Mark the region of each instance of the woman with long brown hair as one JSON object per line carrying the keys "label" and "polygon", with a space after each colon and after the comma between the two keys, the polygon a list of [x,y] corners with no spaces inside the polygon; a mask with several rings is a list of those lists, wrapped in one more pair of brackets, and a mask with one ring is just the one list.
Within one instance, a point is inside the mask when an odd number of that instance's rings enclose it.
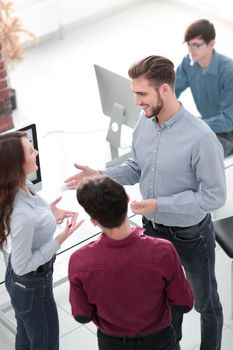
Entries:
{"label": "woman with long brown hair", "polygon": [[[82,221],[77,222],[77,213],[60,209],[56,206],[61,198],[57,199],[50,205],[36,193],[31,182],[27,180],[27,176],[37,169],[36,158],[38,151],[34,149],[27,138],[27,134],[22,132],[10,132],[0,135],[0,248],[4,249],[10,237],[11,249],[6,273],[5,284],[13,306],[17,323],[17,329],[15,345],[15,350],[59,350],[59,333],[58,316],[52,288],[53,265],[56,253],[62,243],[81,225]],[[54,238],[53,235],[56,229],[56,223],[63,221],[65,218],[67,222],[64,231]]]}

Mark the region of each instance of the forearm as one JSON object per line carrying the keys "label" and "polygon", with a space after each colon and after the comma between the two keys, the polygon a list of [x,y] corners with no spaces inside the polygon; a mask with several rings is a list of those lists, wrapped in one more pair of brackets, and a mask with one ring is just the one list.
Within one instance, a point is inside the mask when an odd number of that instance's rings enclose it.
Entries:
{"label": "forearm", "polygon": [[119,166],[113,167],[108,168],[102,171],[102,174],[108,176],[117,181],[123,185],[133,185],[139,182],[141,173],[136,164],[133,160],[130,159],[126,161],[126,162]]}
{"label": "forearm", "polygon": [[171,196],[157,197],[157,208],[158,212],[174,213],[181,214],[189,214],[191,213],[195,215],[202,215],[206,213],[211,212],[219,208],[224,205],[225,201],[225,193],[224,188],[216,193],[212,192],[206,193],[202,191],[195,192],[191,190],[180,193]]}
{"label": "forearm", "polygon": [[232,112],[230,113],[220,113],[217,115],[213,116],[209,118],[203,118],[205,121],[214,132],[218,134],[218,133],[222,133],[229,132],[233,130],[233,106],[232,108]]}

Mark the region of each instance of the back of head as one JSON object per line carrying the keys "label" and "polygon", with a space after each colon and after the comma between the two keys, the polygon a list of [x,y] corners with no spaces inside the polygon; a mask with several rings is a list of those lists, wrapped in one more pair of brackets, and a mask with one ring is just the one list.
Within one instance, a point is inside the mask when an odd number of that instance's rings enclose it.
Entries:
{"label": "back of head", "polygon": [[161,85],[165,83],[169,85],[173,90],[175,81],[175,75],[174,64],[170,60],[166,58],[161,56],[151,55],[133,64],[128,70],[128,74],[131,79],[136,79],[140,77],[150,81],[151,85],[158,89]]}
{"label": "back of head", "polygon": [[214,40],[216,35],[214,25],[207,20],[205,19],[200,19],[190,24],[186,30],[184,38],[184,42],[188,42],[193,39],[199,37],[203,39],[207,44],[212,40]]}
{"label": "back of head", "polygon": [[79,186],[77,190],[77,199],[80,205],[82,206],[92,219],[95,219],[102,227],[111,228],[119,227],[123,223],[125,219],[127,214],[128,204],[128,199],[127,195],[123,186],[110,178],[106,176],[96,176],[89,178],[85,179]]}
{"label": "back of head", "polygon": [[20,132],[8,132],[0,135],[0,201],[0,246],[1,248],[10,230],[10,215],[12,211],[14,198],[19,186],[23,184],[25,180],[25,175],[23,169],[24,159],[25,161],[23,147],[21,141],[22,137],[26,137],[26,133]]}

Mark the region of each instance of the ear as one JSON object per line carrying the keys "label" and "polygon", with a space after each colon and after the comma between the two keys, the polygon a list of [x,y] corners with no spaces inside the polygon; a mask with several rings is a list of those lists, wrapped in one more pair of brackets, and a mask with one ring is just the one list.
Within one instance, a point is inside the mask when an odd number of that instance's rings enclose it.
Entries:
{"label": "ear", "polygon": [[209,47],[213,49],[215,45],[215,40],[214,39],[210,41],[208,45]]}
{"label": "ear", "polygon": [[90,220],[93,225],[95,226],[99,225],[98,224],[97,220],[96,220],[92,218]]}
{"label": "ear", "polygon": [[161,85],[159,89],[160,94],[162,97],[166,97],[171,91],[171,87],[166,83],[165,83]]}

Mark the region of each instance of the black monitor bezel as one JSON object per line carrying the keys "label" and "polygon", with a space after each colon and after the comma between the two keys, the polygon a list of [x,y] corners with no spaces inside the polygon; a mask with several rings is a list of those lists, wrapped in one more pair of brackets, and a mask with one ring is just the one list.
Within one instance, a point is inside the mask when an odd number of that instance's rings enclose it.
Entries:
{"label": "black monitor bezel", "polygon": [[[33,147],[37,150],[39,150],[38,143],[37,133],[36,124],[34,123],[30,124],[28,124],[22,127],[16,128],[15,130],[19,131],[26,132],[31,129],[33,142]],[[36,179],[34,180],[29,180],[35,185],[39,183],[42,183],[41,169],[40,165],[40,161],[39,154],[38,155],[36,158],[37,170],[35,171],[36,173]],[[13,130],[8,130],[11,131]]]}

